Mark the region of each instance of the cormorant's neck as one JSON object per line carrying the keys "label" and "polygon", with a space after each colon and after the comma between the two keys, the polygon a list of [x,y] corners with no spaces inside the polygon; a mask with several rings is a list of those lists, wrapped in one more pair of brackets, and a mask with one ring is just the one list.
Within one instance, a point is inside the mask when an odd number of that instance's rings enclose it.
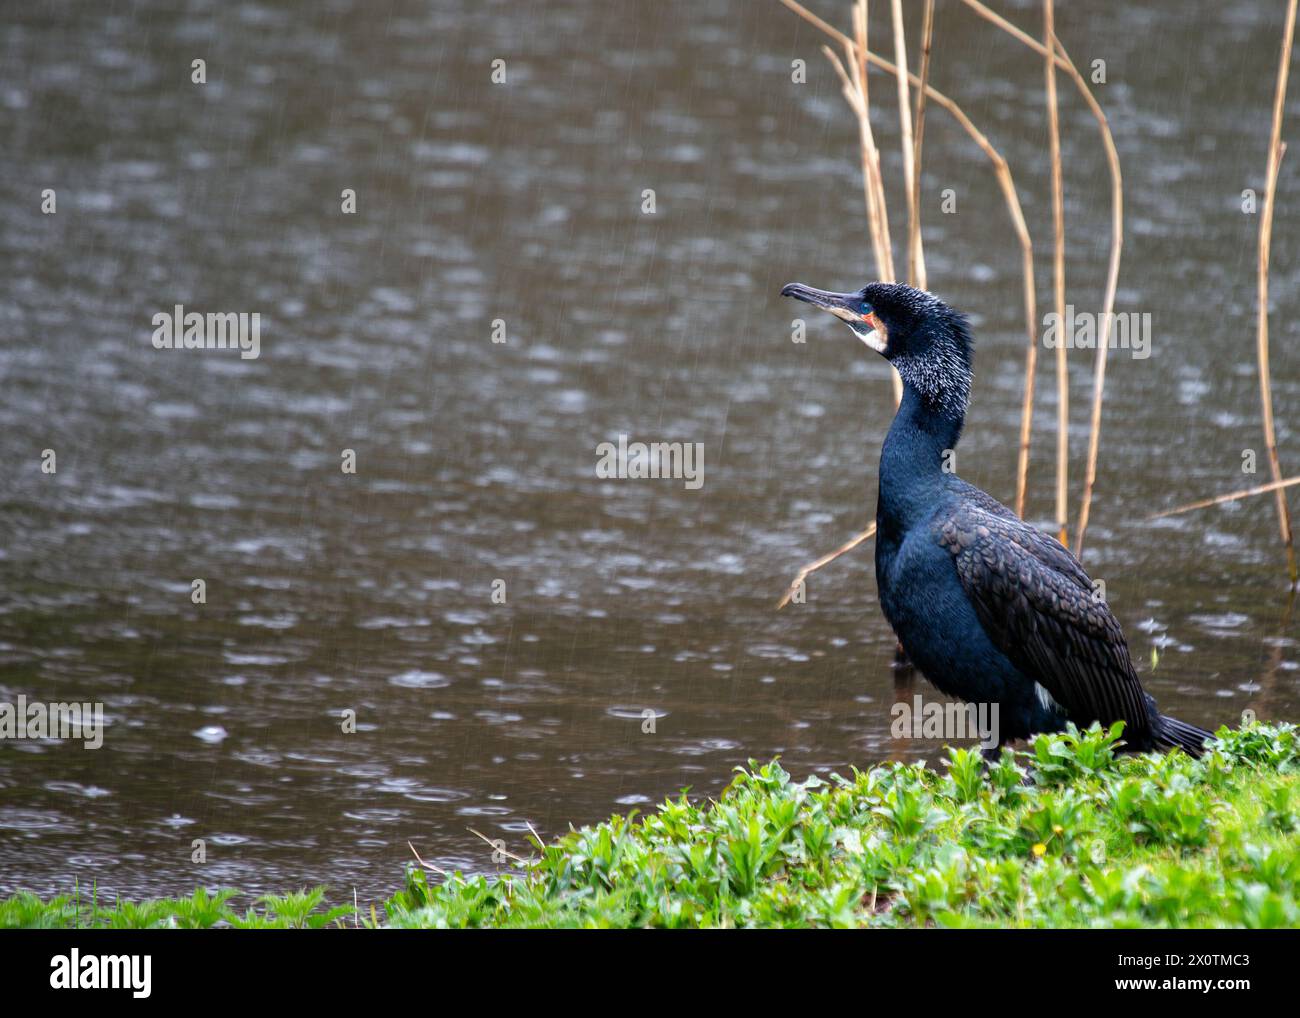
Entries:
{"label": "cormorant's neck", "polygon": [[878,524],[882,532],[900,533],[935,510],[935,496],[945,484],[946,476],[955,472],[955,451],[964,423],[964,408],[938,402],[921,394],[915,386],[905,380],[903,397],[882,449],[879,475]]}

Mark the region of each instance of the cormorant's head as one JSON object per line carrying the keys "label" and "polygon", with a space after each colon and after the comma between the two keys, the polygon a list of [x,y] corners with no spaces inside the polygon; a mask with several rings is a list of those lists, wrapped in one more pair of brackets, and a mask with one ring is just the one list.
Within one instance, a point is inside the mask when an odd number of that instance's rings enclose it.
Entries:
{"label": "cormorant's head", "polygon": [[969,398],[972,342],[965,317],[928,292],[899,283],[871,283],[854,292],[842,293],[818,290],[795,282],[784,287],[781,294],[820,307],[844,321],[858,338],[889,361],[926,402],[948,414],[964,415]]}

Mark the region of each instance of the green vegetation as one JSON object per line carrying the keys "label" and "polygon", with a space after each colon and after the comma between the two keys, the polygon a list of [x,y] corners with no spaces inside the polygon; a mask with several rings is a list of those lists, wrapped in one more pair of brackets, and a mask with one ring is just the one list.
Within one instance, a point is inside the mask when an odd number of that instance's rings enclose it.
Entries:
{"label": "green vegetation", "polygon": [[845,777],[794,782],[776,763],[741,771],[717,802],[691,803],[684,794],[643,819],[630,816],[570,832],[507,875],[429,877],[421,867],[409,867],[405,888],[367,917],[350,908],[321,911],[322,891],[259,899],[264,908],[237,916],[226,904],[231,892],[102,908],[20,895],[0,904],[0,926],[145,925],[486,927],[491,926],[986,926],[1263,927],[1300,926],[1300,729],[1286,724],[1219,731],[1219,741],[1205,757],[1116,755],[1119,727],[1036,738],[1027,753],[1006,752],[990,767],[974,751],[949,749],[942,773],[918,764],[891,763]]}
{"label": "green vegetation", "polygon": [[92,892],[88,900],[77,894],[44,900],[26,891],[0,902],[0,929],[29,928],[164,928],[204,929],[218,926],[249,929],[297,928],[316,929],[332,925],[377,925],[373,918],[364,919],[350,906],[322,910],[325,888],[282,895],[265,895],[255,900],[261,909],[251,908],[239,915],[229,902],[238,893],[231,889],[222,889],[213,894],[199,887],[190,898],[150,899],[140,902],[118,901],[110,906],[100,903]]}

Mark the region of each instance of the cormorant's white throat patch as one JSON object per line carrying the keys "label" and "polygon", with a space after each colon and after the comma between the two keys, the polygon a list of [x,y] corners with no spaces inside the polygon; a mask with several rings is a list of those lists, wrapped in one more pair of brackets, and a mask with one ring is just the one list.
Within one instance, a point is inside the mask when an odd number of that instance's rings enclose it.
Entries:
{"label": "cormorant's white throat patch", "polygon": [[878,328],[870,331],[865,334],[858,333],[865,344],[878,353],[884,354],[887,349],[887,334],[883,325]]}
{"label": "cormorant's white throat patch", "polygon": [[888,346],[888,334],[882,322],[873,329],[868,327],[863,321],[850,321],[849,324],[856,336],[870,348],[879,354],[885,354]]}
{"label": "cormorant's white throat patch", "polygon": [[888,335],[885,325],[872,315],[873,326],[866,321],[866,316],[861,316],[843,307],[830,306],[826,309],[847,324],[857,337],[877,353],[885,354],[888,346]]}

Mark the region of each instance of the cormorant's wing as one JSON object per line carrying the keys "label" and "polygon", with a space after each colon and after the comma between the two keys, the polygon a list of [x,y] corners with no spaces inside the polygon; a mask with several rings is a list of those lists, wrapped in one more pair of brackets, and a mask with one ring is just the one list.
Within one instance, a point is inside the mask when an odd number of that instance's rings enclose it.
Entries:
{"label": "cormorant's wing", "polygon": [[1055,539],[1022,521],[1013,511],[982,490],[964,482],[960,482],[966,501],[989,513],[1012,523],[1008,538],[1022,547],[1046,566],[1057,571],[1091,594],[1093,589],[1092,581],[1076,558]]}
{"label": "cormorant's wing", "polygon": [[939,541],[953,555],[958,577],[991,641],[1028,677],[1038,682],[1081,728],[1095,720],[1107,725],[1117,720],[1125,720],[1125,739],[1131,745],[1144,745],[1150,734],[1148,702],[1133,668],[1120,625],[1105,603],[1095,596],[1089,578],[1075,558],[1055,540],[1006,511],[996,512],[967,502],[939,523]]}

